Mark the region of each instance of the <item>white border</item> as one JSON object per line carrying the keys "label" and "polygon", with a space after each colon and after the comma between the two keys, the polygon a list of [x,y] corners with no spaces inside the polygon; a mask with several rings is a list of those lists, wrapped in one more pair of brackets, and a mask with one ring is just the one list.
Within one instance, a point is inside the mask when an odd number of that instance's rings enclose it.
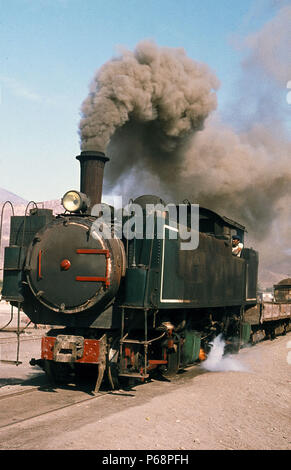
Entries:
{"label": "white border", "polygon": [[180,231],[176,228],[172,227],[168,225],[164,225],[163,230],[163,241],[162,256],[162,260],[161,279],[160,300],[161,303],[190,303],[192,302],[188,300],[174,299],[163,299],[163,291],[164,273],[164,260],[165,248],[165,244],[166,240],[165,233],[166,227],[168,230],[172,230],[176,232]]}

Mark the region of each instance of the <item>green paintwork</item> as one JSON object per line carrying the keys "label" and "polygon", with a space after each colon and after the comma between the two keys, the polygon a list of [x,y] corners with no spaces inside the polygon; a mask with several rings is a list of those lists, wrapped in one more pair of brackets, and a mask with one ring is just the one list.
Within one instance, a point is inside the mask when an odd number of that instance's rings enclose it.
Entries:
{"label": "green paintwork", "polygon": [[124,302],[126,305],[130,305],[143,306],[146,284],[147,270],[143,268],[136,267],[136,268],[133,267],[126,270],[125,285],[125,297]]}
{"label": "green paintwork", "polygon": [[38,231],[53,220],[52,210],[39,209],[32,215],[26,216],[15,216],[11,217],[10,241],[10,245],[20,245],[28,246],[31,242]]}
{"label": "green paintwork", "polygon": [[195,331],[186,330],[185,333],[185,341],[183,345],[182,354],[182,362],[185,364],[190,364],[197,360],[198,360],[200,349],[201,344],[201,340],[200,333],[199,333]]}
{"label": "green paintwork", "polygon": [[5,248],[4,262],[4,273],[2,293],[2,298],[6,300],[22,302],[24,299],[22,293],[22,270],[25,257],[26,253],[26,249],[18,246],[11,246]]}
{"label": "green paintwork", "polygon": [[250,338],[251,331],[251,327],[250,323],[246,322],[242,322],[241,325],[241,340],[242,344],[246,344],[249,342]]}

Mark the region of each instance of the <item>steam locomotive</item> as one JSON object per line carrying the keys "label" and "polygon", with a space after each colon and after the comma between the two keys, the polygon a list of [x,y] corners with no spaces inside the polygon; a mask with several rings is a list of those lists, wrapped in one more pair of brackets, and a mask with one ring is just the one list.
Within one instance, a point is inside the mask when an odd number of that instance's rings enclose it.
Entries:
{"label": "steam locomotive", "polygon": [[[269,329],[263,330],[264,305],[257,300],[258,253],[251,248],[244,248],[241,257],[232,256],[231,236],[237,233],[244,242],[245,227],[208,209],[199,207],[199,246],[191,251],[180,249],[179,219],[175,226],[167,212],[157,211],[154,218],[153,236],[149,238],[142,234],[130,239],[114,235],[114,216],[103,229],[113,235],[109,237],[93,229],[98,216],[90,209],[101,202],[104,166],[108,159],[102,152],[84,151],[77,157],[81,167],[81,191],[68,191],[62,199],[65,212],[54,216],[51,210],[33,207],[27,216],[11,216],[10,243],[5,250],[2,298],[17,306],[36,324],[48,325],[52,328],[42,340],[41,359],[31,359],[31,364],[41,366],[53,382],[71,380],[89,368],[96,373],[95,392],[99,390],[105,376],[113,389],[118,387],[121,380],[139,379],[144,381],[154,371],[166,376],[174,375],[181,369],[200,360],[209,349],[209,344],[216,335],[223,333],[229,348],[236,350],[251,339],[255,341],[266,331],[273,334],[278,325],[285,331],[290,321],[291,299],[278,302],[285,306],[284,314],[274,320],[274,312],[269,316]],[[134,202],[142,208],[143,225],[147,218],[146,205],[164,203],[158,196],[141,196]],[[187,206],[186,230],[190,230],[190,202]],[[162,229],[163,237],[158,237],[158,224]],[[122,213],[121,225],[129,218]]]}

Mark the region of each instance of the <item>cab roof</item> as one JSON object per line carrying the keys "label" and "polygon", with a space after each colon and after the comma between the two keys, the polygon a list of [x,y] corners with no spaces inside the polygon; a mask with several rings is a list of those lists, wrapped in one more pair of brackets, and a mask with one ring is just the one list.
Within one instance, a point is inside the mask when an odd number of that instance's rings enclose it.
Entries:
{"label": "cab roof", "polygon": [[200,218],[203,218],[212,219],[217,223],[220,225],[226,226],[230,228],[236,229],[240,231],[247,232],[246,227],[239,223],[227,217],[223,216],[222,216],[211,210],[200,206],[199,208]]}

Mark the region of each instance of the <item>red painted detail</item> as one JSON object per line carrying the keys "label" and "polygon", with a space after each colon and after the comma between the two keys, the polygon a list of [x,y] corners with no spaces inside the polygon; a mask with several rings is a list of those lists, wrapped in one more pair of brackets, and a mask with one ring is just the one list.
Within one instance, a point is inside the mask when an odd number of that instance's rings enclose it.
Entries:
{"label": "red painted detail", "polygon": [[77,360],[76,362],[83,363],[98,363],[100,362],[99,358],[100,348],[100,344],[99,340],[92,340],[86,339],[84,342],[84,350],[83,357]]}
{"label": "red painted detail", "polygon": [[[140,374],[143,375],[144,371],[144,370],[142,367],[140,370]],[[141,382],[144,382],[145,378],[144,380],[144,377],[141,377],[140,381],[141,379]]]}
{"label": "red painted detail", "polygon": [[106,278],[104,277],[85,276],[76,276],[75,280],[77,281],[90,282],[106,282]]}
{"label": "red painted detail", "polygon": [[170,349],[174,347],[174,340],[172,339],[168,339],[168,348]]}
{"label": "red painted detail", "polygon": [[61,261],[60,266],[62,270],[67,271],[71,266],[71,264],[69,260],[67,259],[65,259]]}
{"label": "red painted detail", "polygon": [[149,363],[147,369],[148,371],[156,369],[159,365],[165,365],[169,362],[166,360],[149,360],[148,363]]}
{"label": "red painted detail", "polygon": [[38,279],[42,279],[42,270],[41,272],[42,264],[42,250],[39,250],[38,255]]}
{"label": "red painted detail", "polygon": [[133,350],[131,353],[131,365],[134,366],[135,364],[135,355]]}
{"label": "red painted detail", "polygon": [[76,249],[76,253],[79,254],[102,254],[109,255],[109,250],[105,249]]}
{"label": "red painted detail", "polygon": [[76,281],[90,282],[104,282],[107,288],[108,287],[110,286],[109,267],[110,252],[106,249],[76,249],[76,253],[79,254],[98,254],[105,255],[106,259],[106,272],[105,277],[85,276],[78,276],[76,277]]}
{"label": "red painted detail", "polygon": [[43,337],[41,343],[41,358],[44,359],[53,360],[53,349],[56,338],[52,337]]}
{"label": "red painted detail", "polygon": [[[84,341],[84,349],[83,356],[75,361],[77,363],[87,363],[98,364],[100,361],[100,340],[86,339]],[[41,359],[53,360],[53,350],[56,339],[55,337],[42,337],[41,354]]]}

